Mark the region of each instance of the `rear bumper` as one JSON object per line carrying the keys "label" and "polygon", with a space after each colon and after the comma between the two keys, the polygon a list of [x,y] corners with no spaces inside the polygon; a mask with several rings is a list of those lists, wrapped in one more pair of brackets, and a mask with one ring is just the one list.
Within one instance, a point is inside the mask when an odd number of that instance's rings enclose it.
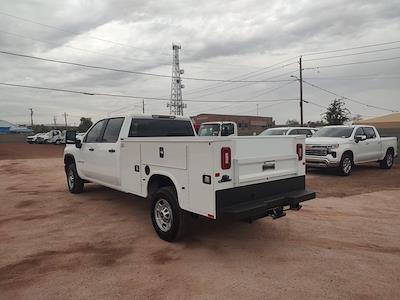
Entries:
{"label": "rear bumper", "polygon": [[290,208],[298,208],[301,202],[316,198],[316,193],[305,189],[305,176],[296,177],[270,182],[234,188],[216,192],[217,206],[217,217],[226,217],[236,219],[255,219],[269,216],[271,211],[278,208],[282,208],[286,206]]}

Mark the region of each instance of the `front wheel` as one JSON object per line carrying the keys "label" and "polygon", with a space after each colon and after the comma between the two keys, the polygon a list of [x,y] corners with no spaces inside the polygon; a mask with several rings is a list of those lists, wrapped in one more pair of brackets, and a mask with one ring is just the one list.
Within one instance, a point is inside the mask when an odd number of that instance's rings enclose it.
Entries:
{"label": "front wheel", "polygon": [[170,242],[176,241],[183,236],[185,230],[186,216],[186,212],[182,210],[179,206],[175,189],[169,186],[167,187],[163,187],[152,197],[151,210],[151,218],[153,226],[159,237],[164,240]]}
{"label": "front wheel", "polygon": [[76,165],[74,163],[67,166],[66,169],[67,182],[68,188],[70,192],[75,194],[80,193],[82,193],[84,189],[84,182],[79,176],[76,169]]}
{"label": "front wheel", "polygon": [[339,174],[343,176],[349,176],[351,172],[353,165],[352,155],[346,153],[345,154],[344,153],[340,162],[339,169]]}
{"label": "front wheel", "polygon": [[394,160],[394,154],[392,150],[390,149],[388,150],[387,150],[386,154],[383,160],[381,161],[380,162],[380,167],[383,169],[389,169],[393,166]]}

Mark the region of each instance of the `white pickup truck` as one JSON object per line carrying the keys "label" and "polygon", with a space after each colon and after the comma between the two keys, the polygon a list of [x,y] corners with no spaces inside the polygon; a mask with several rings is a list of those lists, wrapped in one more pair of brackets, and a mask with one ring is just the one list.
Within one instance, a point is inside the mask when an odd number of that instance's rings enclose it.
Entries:
{"label": "white pickup truck", "polygon": [[210,219],[229,217],[249,221],[268,216],[278,218],[285,215],[284,208],[299,210],[300,202],[315,198],[315,193],[305,189],[305,179],[304,136],[264,137],[196,137],[190,119],[170,116],[140,116],[118,117],[100,120],[89,129],[82,140],[76,138],[75,132],[67,131],[64,161],[68,187],[71,193],[83,193],[85,182],[94,182],[121,191],[149,198],[151,202],[151,218],[155,230],[162,239],[169,241],[177,240],[184,231],[186,217],[191,216],[204,216]]}
{"label": "white pickup truck", "polygon": [[219,121],[215,122],[205,122],[201,124],[198,133],[199,136],[237,136],[238,134],[237,124],[235,122],[225,121]]}
{"label": "white pickup truck", "polygon": [[307,167],[336,167],[341,175],[346,176],[350,175],[352,168],[356,164],[371,162],[379,162],[381,168],[390,169],[394,163],[394,159],[397,155],[397,137],[381,137],[375,127],[364,125],[354,125],[352,126],[327,126],[319,130],[313,137],[307,138],[306,143],[306,163]]}

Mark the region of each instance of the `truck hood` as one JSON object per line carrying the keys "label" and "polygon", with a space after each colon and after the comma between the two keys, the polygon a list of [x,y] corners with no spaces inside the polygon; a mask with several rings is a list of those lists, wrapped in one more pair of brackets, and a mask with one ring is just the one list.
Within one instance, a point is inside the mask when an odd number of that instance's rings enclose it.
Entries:
{"label": "truck hood", "polygon": [[344,144],[348,142],[348,139],[346,138],[327,137],[326,137],[311,137],[306,139],[306,144],[309,145],[325,145],[340,144]]}

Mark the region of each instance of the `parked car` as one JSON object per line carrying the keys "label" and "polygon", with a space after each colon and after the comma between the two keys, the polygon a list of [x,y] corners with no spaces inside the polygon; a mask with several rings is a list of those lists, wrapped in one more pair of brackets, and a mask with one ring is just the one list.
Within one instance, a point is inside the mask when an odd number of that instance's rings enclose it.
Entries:
{"label": "parked car", "polygon": [[235,122],[225,121],[220,121],[216,122],[206,122],[201,124],[197,134],[200,136],[237,136],[238,134],[237,124]]}
{"label": "parked car", "polygon": [[309,127],[279,127],[275,128],[270,128],[265,130],[258,135],[264,135],[268,136],[275,135],[305,135],[309,137],[313,136],[314,133],[318,131],[318,129]]}
{"label": "parked car", "polygon": [[29,136],[26,137],[26,141],[30,144],[32,144],[36,143],[38,136],[45,134],[43,133],[37,133],[37,134]]}
{"label": "parked car", "polygon": [[50,130],[49,132],[40,134],[36,139],[36,143],[42,144],[47,143],[61,144],[63,140],[63,133],[59,130]]}
{"label": "parked car", "polygon": [[394,157],[397,156],[397,137],[381,137],[375,127],[363,125],[356,125],[354,126],[327,126],[321,129],[312,137],[306,139],[306,163],[308,167],[324,167],[322,168],[333,167],[338,168],[340,174],[346,176],[350,175],[352,168],[356,164],[371,162],[379,162],[381,168],[390,169],[394,162]]}
{"label": "parked car", "polygon": [[301,202],[315,198],[315,193],[305,189],[305,158],[303,154],[305,138],[301,136],[271,137],[248,136],[244,137],[231,136],[227,137],[196,137],[190,119],[170,116],[146,116],[141,115],[111,118],[100,120],[91,127],[81,140],[76,138],[76,132],[67,131],[67,144],[64,151],[64,161],[68,187],[71,193],[80,193],[84,191],[84,184],[89,181],[121,191],[148,198],[151,202],[151,218],[153,226],[159,237],[167,241],[177,240],[184,233],[186,219],[191,216],[203,216],[210,219],[233,218],[249,221],[268,216],[277,218],[285,216],[284,207],[299,211]]}

